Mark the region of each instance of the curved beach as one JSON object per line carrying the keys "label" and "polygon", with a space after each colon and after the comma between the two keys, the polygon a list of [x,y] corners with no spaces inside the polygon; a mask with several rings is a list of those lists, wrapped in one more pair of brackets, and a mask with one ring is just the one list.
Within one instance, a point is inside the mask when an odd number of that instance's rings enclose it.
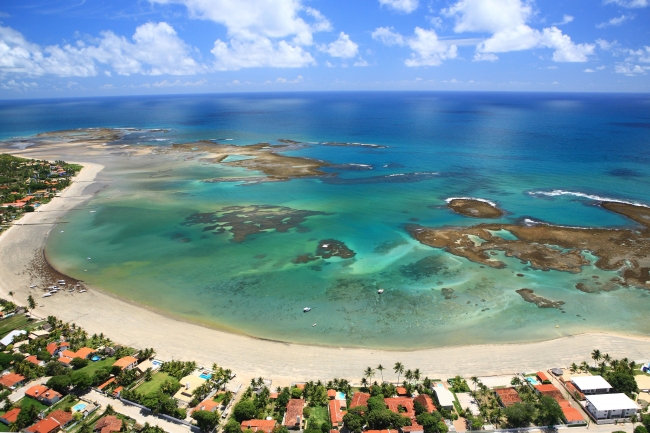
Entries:
{"label": "curved beach", "polygon": [[[194,360],[206,366],[214,362],[233,370],[243,382],[258,376],[272,379],[275,384],[286,384],[292,381],[327,379],[338,377],[357,381],[366,367],[379,365],[391,366],[398,361],[420,370],[429,377],[448,377],[454,375],[485,375],[508,374],[568,365],[590,359],[590,352],[596,347],[612,356],[640,360],[650,360],[650,338],[636,337],[602,333],[593,333],[563,337],[559,328],[556,339],[537,343],[459,346],[413,351],[395,351],[301,345],[257,339],[215,330],[171,318],[129,302],[108,295],[94,288],[83,294],[63,292],[42,303],[41,292],[28,286],[37,283],[28,272],[28,265],[42,253],[49,232],[69,211],[81,205],[93,196],[95,177],[104,168],[101,164],[81,162],[85,166],[66,191],[36,212],[27,215],[0,237],[0,290],[5,297],[13,290],[17,301],[24,304],[31,293],[39,305],[33,313],[42,317],[54,315],[61,319],[78,324],[92,334],[102,332],[117,342],[139,348],[154,347],[160,358]],[[391,379],[392,373],[386,373],[386,379]]]}

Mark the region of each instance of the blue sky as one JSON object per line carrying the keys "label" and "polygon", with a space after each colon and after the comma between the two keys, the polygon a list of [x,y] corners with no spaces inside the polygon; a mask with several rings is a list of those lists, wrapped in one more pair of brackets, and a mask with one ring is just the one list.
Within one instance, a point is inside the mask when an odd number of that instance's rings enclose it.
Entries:
{"label": "blue sky", "polygon": [[0,4],[0,98],[20,98],[173,93],[335,90],[453,90],[650,92],[650,0],[579,0],[565,1],[533,0],[129,0],[3,0]]}

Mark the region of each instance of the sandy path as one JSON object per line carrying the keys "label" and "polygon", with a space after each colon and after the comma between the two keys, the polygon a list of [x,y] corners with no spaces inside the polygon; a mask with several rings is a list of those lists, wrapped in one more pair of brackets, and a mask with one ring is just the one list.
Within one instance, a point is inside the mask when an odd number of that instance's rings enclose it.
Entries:
{"label": "sandy path", "polygon": [[86,166],[77,176],[75,181],[62,195],[33,213],[27,215],[0,237],[0,291],[6,298],[9,291],[14,291],[16,300],[24,304],[30,292],[40,305],[34,313],[41,316],[53,315],[81,326],[91,334],[103,332],[115,341],[138,348],[154,347],[161,359],[195,360],[206,367],[214,362],[234,371],[243,382],[258,376],[273,379],[274,385],[283,385],[293,381],[342,378],[358,381],[366,367],[381,364],[387,367],[383,378],[395,380],[391,367],[398,360],[408,368],[419,368],[423,374],[433,378],[442,378],[457,375],[489,375],[533,371],[589,360],[591,351],[598,348],[614,357],[627,357],[634,360],[650,360],[650,339],[597,333],[561,338],[540,343],[450,347],[413,351],[395,351],[309,346],[260,340],[213,330],[167,317],[92,289],[84,294],[63,292],[43,300],[41,292],[28,287],[41,281],[32,281],[25,271],[27,265],[43,247],[48,234],[56,222],[64,217],[66,211],[83,205],[92,195],[84,192],[104,166],[93,163],[82,163]]}

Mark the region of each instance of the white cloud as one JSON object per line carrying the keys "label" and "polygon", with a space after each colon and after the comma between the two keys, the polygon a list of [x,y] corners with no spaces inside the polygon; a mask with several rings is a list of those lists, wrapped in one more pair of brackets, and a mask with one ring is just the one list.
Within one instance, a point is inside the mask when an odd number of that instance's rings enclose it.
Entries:
{"label": "white cloud", "polygon": [[570,23],[574,21],[574,17],[566,14],[563,17],[562,21],[551,24],[555,26],[561,25],[564,25]]}
{"label": "white cloud", "polygon": [[600,66],[595,69],[599,70],[603,70],[607,68],[604,66]]}
{"label": "white cloud", "polygon": [[366,67],[371,65],[364,59],[360,57],[353,65],[353,66],[358,67]]}
{"label": "white cloud", "polygon": [[553,60],[557,62],[583,62],[593,53],[595,46],[590,44],[576,44],[572,42],[569,36],[564,34],[556,27],[545,28],[541,31],[530,27],[527,23],[533,14],[532,3],[519,0],[461,0],[448,8],[442,10],[444,15],[455,18],[455,25],[454,29],[457,33],[470,32],[491,34],[490,37],[477,45],[477,53],[496,53],[525,50],[543,47],[555,49]]}
{"label": "white cloud", "polygon": [[498,60],[499,58],[495,54],[489,53],[480,53],[476,52],[473,61],[489,61],[493,62]]}
{"label": "white cloud", "polygon": [[167,81],[169,80],[165,80],[158,82],[154,82],[151,86],[156,88],[177,87],[191,87],[202,86],[206,84],[208,80],[204,79],[198,80],[194,82],[186,81],[184,82],[178,79],[173,82]]}
{"label": "white cloud", "polygon": [[600,29],[605,28],[611,26],[618,26],[627,21],[634,18],[634,16],[632,15],[622,15],[619,17],[615,17],[605,22],[600,23],[595,26]]}
{"label": "white cloud", "polygon": [[331,62],[327,61],[326,60],[325,65],[329,68],[333,68],[335,67]]}
{"label": "white cloud", "polygon": [[615,72],[623,74],[628,76],[645,75],[646,73],[646,69],[650,69],[650,67],[641,67],[640,65],[626,64],[619,64],[615,66]]}
{"label": "white cloud", "polygon": [[650,0],[604,0],[604,4],[616,4],[628,8],[641,8],[646,7],[650,4]]}
{"label": "white cloud", "polygon": [[285,78],[280,78],[282,77],[277,78],[275,82],[278,83],[295,84],[299,83],[303,81],[303,76],[299,75],[293,80],[289,80]]}
{"label": "white cloud", "polygon": [[385,6],[391,9],[401,12],[406,13],[410,13],[414,11],[418,8],[419,4],[419,0],[379,0],[380,5]]}
{"label": "white cloud", "polygon": [[627,50],[627,53],[630,57],[626,59],[629,62],[633,62],[650,63],[650,46],[646,46],[642,49],[636,50]]}
{"label": "white cloud", "polygon": [[590,68],[588,68],[584,70],[584,72],[589,73],[593,73],[596,71]]}
{"label": "white cloud", "polygon": [[29,82],[29,83],[24,81],[18,82],[14,80],[10,80],[5,83],[0,83],[0,88],[6,90],[16,90],[20,91],[38,87],[38,84],[34,82]]}
{"label": "white cloud", "polygon": [[602,39],[597,39],[596,42],[600,49],[605,50],[609,50],[616,46],[617,42],[616,41],[610,42],[606,40]]}
{"label": "white cloud", "polygon": [[233,38],[228,43],[217,39],[211,52],[216,58],[216,70],[236,70],[244,68],[261,67],[294,68],[307,66],[315,63],[313,57],[300,46],[290,44],[283,40],[276,43],[265,37],[260,37],[251,41],[241,41]]}
{"label": "white cloud", "polygon": [[350,58],[355,57],[358,53],[358,44],[354,43],[346,33],[341,32],[337,40],[327,45],[321,45],[319,48],[321,51],[326,52],[333,57],[346,58]]}
{"label": "white cloud", "polygon": [[443,60],[456,58],[458,54],[456,45],[445,41],[441,41],[434,30],[426,30],[419,27],[415,28],[413,37],[405,37],[398,33],[394,32],[392,28],[380,27],[375,30],[372,34],[373,39],[378,40],[388,46],[396,45],[401,46],[407,46],[412,50],[411,57],[405,61],[405,65],[410,67],[427,66],[437,66],[441,64]]}

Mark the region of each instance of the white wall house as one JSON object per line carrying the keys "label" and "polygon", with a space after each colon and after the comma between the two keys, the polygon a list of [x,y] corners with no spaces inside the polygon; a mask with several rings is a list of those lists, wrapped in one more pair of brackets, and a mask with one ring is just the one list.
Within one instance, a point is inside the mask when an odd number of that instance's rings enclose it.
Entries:
{"label": "white wall house", "polygon": [[594,419],[598,420],[613,419],[628,418],[634,415],[638,411],[638,407],[634,401],[630,399],[627,395],[621,393],[614,394],[609,393],[605,394],[593,395],[586,396],[586,409]]}
{"label": "white wall house", "polygon": [[580,376],[572,378],[573,383],[584,395],[604,394],[612,391],[612,387],[605,379],[600,376]]}

